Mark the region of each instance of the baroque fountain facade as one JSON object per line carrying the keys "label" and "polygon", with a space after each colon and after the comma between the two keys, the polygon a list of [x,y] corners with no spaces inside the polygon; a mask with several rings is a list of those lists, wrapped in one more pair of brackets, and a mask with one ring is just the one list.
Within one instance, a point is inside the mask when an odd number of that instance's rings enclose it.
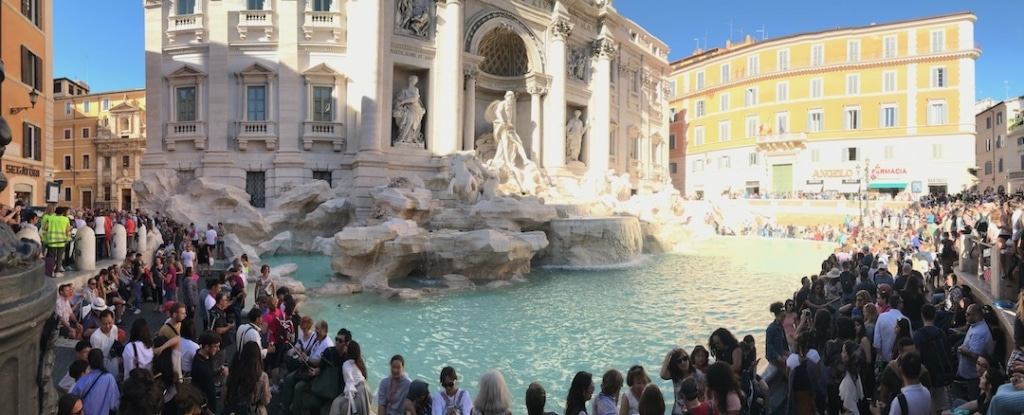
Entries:
{"label": "baroque fountain facade", "polygon": [[192,10],[181,10],[173,1],[147,0],[146,17],[148,124],[152,125],[142,166],[145,177],[134,185],[140,205],[187,223],[225,223],[231,252],[254,256],[290,252],[319,252],[333,256],[333,270],[352,279],[321,288],[334,293],[372,289],[392,292],[390,281],[412,275],[444,278],[451,287],[506,280],[527,274],[532,264],[597,265],[627,261],[642,253],[671,249],[683,214],[680,201],[668,178],[668,46],[616,11],[609,0],[415,0],[265,1],[260,10],[248,10],[244,1],[197,1]]}

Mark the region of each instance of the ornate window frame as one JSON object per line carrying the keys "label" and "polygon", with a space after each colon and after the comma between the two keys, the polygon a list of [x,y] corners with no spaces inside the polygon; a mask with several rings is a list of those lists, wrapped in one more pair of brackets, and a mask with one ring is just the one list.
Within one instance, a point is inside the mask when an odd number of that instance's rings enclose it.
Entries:
{"label": "ornate window frame", "polygon": [[[311,67],[302,73],[305,86],[305,106],[302,139],[303,150],[311,151],[316,142],[326,142],[331,144],[334,152],[342,152],[346,146],[346,135],[347,101],[347,77],[324,62]],[[328,121],[314,121],[313,117],[314,99],[314,87],[332,87],[332,119]]]}
{"label": "ornate window frame", "polygon": [[[205,111],[206,107],[205,94],[207,74],[194,66],[185,63],[178,69],[165,76],[165,83],[168,93],[170,122],[166,123],[165,137],[164,141],[168,151],[174,151],[176,142],[188,140],[193,142],[195,149],[200,151],[205,149],[207,140],[205,128]],[[196,120],[182,122],[177,120],[177,89],[183,87],[196,87]]]}

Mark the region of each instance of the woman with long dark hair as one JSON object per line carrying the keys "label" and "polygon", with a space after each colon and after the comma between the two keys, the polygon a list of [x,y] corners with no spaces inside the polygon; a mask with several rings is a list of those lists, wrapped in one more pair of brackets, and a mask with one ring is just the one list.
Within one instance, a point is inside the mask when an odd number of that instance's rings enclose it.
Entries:
{"label": "woman with long dark hair", "polygon": [[699,344],[694,347],[690,353],[690,364],[701,373],[706,373],[710,359],[710,354],[704,346]]}
{"label": "woman with long dark hair", "polygon": [[652,382],[642,365],[635,365],[630,367],[626,374],[626,383],[628,388],[622,395],[618,415],[635,415],[639,413],[639,403],[642,397],[645,387]]}
{"label": "woman with long dark hair", "polygon": [[725,415],[738,415],[742,409],[742,403],[743,399],[739,382],[735,373],[728,363],[717,361],[709,367],[707,374],[707,397],[713,413]]}
{"label": "woman with long dark hair", "polygon": [[742,351],[736,338],[728,329],[721,327],[713,331],[709,338],[708,345],[711,355],[715,358],[716,362],[722,362],[728,364],[733,372],[738,375],[742,372]]}
{"label": "woman with long dark hair", "polygon": [[177,338],[168,341],[161,345],[154,348],[151,335],[151,331],[145,318],[139,318],[134,321],[129,332],[129,343],[124,347],[122,355],[124,376],[127,380],[131,371],[137,368],[151,370],[154,356],[160,354],[166,349],[176,346],[179,343]]}
{"label": "woman with long dark hair", "polygon": [[263,361],[259,344],[255,342],[246,342],[239,355],[231,366],[227,380],[224,400],[226,413],[258,415],[267,415],[266,406],[270,403],[271,395],[268,376],[263,369]]}
{"label": "woman with long dark hair", "polygon": [[842,374],[842,379],[838,387],[838,396],[840,405],[843,413],[851,413],[857,415],[869,413],[863,411],[869,409],[865,399],[865,394],[861,380],[861,370],[863,366],[862,354],[857,344],[852,341],[847,341],[842,344],[841,348],[840,361],[835,371]]}
{"label": "woman with long dark hair", "polygon": [[332,404],[330,415],[367,414],[371,406],[370,393],[366,386],[367,371],[359,343],[355,341],[350,341],[347,346],[346,359],[342,365],[342,373],[345,386],[342,395],[336,398]]}
{"label": "woman with long dark hair", "polygon": [[593,378],[591,373],[584,371],[580,371],[575,374],[566,398],[566,406],[565,415],[587,415],[586,404],[592,397],[594,390]]}
{"label": "woman with long dark hair", "polygon": [[[166,415],[176,415],[176,407],[174,403],[174,399],[177,393],[177,387],[181,381],[179,374],[181,369],[177,367],[179,360],[174,358],[174,348],[163,349],[161,353],[155,356],[152,364],[154,376],[163,393],[162,408],[162,413]],[[162,346],[167,343],[169,339],[159,335],[154,341],[154,345],[158,346]]]}
{"label": "woman with long dark hair", "polygon": [[685,349],[677,348],[669,352],[663,361],[659,375],[663,379],[673,381],[673,386],[675,401],[672,412],[675,415],[681,415],[687,412],[684,400],[680,399],[681,393],[681,388],[684,381],[692,378],[698,386],[699,396],[704,396],[705,388],[705,375],[692,363],[692,356],[687,353]]}

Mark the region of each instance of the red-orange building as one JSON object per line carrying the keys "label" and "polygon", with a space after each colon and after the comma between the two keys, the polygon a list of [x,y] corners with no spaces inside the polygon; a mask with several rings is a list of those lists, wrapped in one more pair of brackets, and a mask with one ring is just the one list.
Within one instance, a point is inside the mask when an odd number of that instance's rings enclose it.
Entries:
{"label": "red-orange building", "polygon": [[686,130],[687,126],[686,117],[686,109],[681,109],[673,108],[669,126],[669,173],[674,187],[685,194],[686,164]]}
{"label": "red-orange building", "polygon": [[53,179],[52,160],[52,119],[53,115],[52,80],[52,2],[43,0],[0,0],[0,59],[4,62],[6,78],[0,87],[0,113],[11,127],[13,140],[7,147],[2,162],[3,170],[9,182],[7,188],[0,193],[0,203],[11,205],[17,199],[25,200],[29,205],[44,205],[46,184]]}

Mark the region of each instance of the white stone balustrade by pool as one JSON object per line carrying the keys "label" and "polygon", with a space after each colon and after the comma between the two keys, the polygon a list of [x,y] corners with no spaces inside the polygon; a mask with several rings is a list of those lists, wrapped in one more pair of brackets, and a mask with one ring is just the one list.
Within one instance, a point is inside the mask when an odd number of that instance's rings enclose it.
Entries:
{"label": "white stone balustrade by pool", "polygon": [[111,257],[116,260],[124,260],[127,256],[128,251],[127,242],[127,233],[125,227],[119,223],[114,225],[112,230],[111,251]]}
{"label": "white stone balustrade by pool", "polygon": [[82,271],[88,271],[95,270],[96,266],[96,234],[90,226],[83,226],[77,232],[77,239],[75,243],[75,248],[77,252],[75,264],[76,269]]}

